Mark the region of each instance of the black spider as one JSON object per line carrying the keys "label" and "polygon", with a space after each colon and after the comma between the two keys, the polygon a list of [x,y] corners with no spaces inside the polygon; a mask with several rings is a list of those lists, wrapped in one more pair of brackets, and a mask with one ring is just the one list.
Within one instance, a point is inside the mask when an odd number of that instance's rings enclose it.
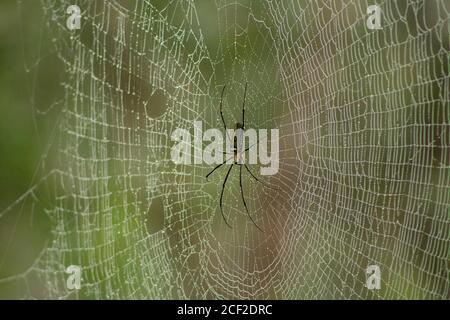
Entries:
{"label": "black spider", "polygon": [[[242,123],[237,122],[235,125],[235,130],[233,136],[233,155],[227,159],[222,163],[218,165],[211,171],[206,175],[206,179],[216,170],[226,164],[228,160],[234,158],[234,162],[230,166],[225,177],[222,187],[220,198],[220,208],[222,216],[226,224],[231,228],[231,226],[228,222],[223,212],[223,197],[225,186],[232,168],[235,164],[239,166],[239,178],[240,190],[244,206],[246,210],[248,216],[255,226],[261,231],[263,231],[256,223],[250,214],[247,207],[246,201],[244,195],[242,181],[242,167],[244,167],[257,182],[262,183],[251,171],[247,165],[243,161],[245,152],[249,150],[253,145],[243,150],[239,147],[244,145],[244,138],[243,134],[238,137],[236,133],[238,129],[245,130],[245,105],[247,88],[247,84],[246,82],[244,92],[244,96],[242,108]],[[226,86],[224,86],[222,91],[220,103],[220,114],[226,134],[227,138],[230,139],[228,135],[227,127],[223,115],[222,108],[223,102],[223,98]],[[226,151],[223,153],[227,155]]]}

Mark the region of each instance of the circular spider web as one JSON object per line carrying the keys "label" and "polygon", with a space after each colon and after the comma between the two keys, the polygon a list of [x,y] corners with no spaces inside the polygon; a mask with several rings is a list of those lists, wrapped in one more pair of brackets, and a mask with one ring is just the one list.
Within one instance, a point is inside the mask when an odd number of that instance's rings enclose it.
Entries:
{"label": "circular spider web", "polygon": [[[51,145],[56,161],[44,161],[44,172],[32,188],[0,215],[0,223],[6,216],[20,214],[24,202],[30,202],[35,215],[47,215],[52,225],[47,242],[33,264],[24,272],[0,280],[17,286],[20,297],[71,298],[287,298],[448,298],[450,280],[448,276],[450,179],[449,136],[448,18],[450,10],[447,0],[413,1],[377,1],[382,11],[382,30],[369,30],[366,25],[368,1],[80,1],[82,29],[71,31],[66,27],[68,1],[42,0],[45,23],[42,30],[50,33],[55,55],[63,67],[61,87],[64,93],[60,106],[56,138]],[[280,129],[280,168],[276,176],[259,176],[271,188],[265,187],[243,171],[243,188],[250,215],[265,232],[259,231],[248,217],[241,199],[238,166],[233,168],[224,191],[224,212],[233,229],[227,227],[220,213],[219,198],[227,166],[217,170],[207,183],[205,176],[213,167],[204,164],[176,165],[170,160],[171,134],[177,127],[193,131],[194,121],[202,121],[203,129],[223,128],[218,112],[221,90],[225,84],[224,117],[230,129],[240,120],[244,86],[247,82],[246,128]],[[73,292],[66,288],[66,267],[77,264],[82,269],[82,288]],[[366,289],[366,267],[378,264],[382,278],[382,290]],[[49,189],[45,202],[38,194]],[[259,165],[249,166],[258,177]],[[47,113],[40,111],[36,117],[45,118]]]}

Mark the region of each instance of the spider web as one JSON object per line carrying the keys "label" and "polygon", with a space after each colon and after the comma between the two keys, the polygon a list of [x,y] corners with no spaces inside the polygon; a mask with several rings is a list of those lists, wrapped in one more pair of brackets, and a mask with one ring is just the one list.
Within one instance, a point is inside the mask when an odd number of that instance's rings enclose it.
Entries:
{"label": "spider web", "polygon": [[[81,30],[69,31],[66,26],[68,1],[43,0],[44,30],[51,33],[53,50],[63,68],[61,86],[63,93],[58,112],[57,132],[32,188],[0,214],[0,220],[23,213],[25,202],[35,216],[47,216],[52,225],[48,240],[32,265],[26,271],[0,280],[13,286],[24,298],[243,298],[298,298],[449,298],[449,211],[450,195],[448,25],[450,10],[448,1],[377,1],[382,11],[382,30],[369,30],[366,25],[368,1],[76,1],[82,11]],[[260,233],[247,216],[241,200],[237,167],[232,170],[224,194],[224,212],[233,228],[227,228],[220,214],[219,197],[227,166],[215,172],[208,183],[204,176],[213,168],[204,164],[176,165],[170,160],[171,134],[177,127],[193,131],[193,121],[202,121],[204,129],[222,127],[218,109],[222,87],[227,84],[223,110],[229,128],[239,121],[245,82],[249,82],[246,111],[246,128],[280,129],[280,169],[276,175],[261,178],[276,189],[266,188],[244,173],[244,192],[251,216],[265,231]],[[82,268],[82,289],[74,291],[66,289],[66,267],[75,264]],[[365,269],[370,265],[381,267],[381,290],[367,290]],[[45,118],[48,113],[43,106],[36,117]],[[251,165],[252,172],[259,173],[259,165]]]}

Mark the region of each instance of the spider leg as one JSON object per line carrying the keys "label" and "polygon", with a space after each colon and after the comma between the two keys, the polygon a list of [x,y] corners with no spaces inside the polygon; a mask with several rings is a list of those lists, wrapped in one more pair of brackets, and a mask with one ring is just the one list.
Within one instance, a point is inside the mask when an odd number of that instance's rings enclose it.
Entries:
{"label": "spider leg", "polygon": [[258,143],[254,143],[256,144],[253,144],[244,150],[247,151],[256,145]]}
{"label": "spider leg", "polygon": [[225,84],[222,90],[220,103],[220,107],[219,109],[223,125],[226,134],[230,142],[231,142],[231,138],[229,137],[225,120],[223,114],[223,98],[226,86]]}
{"label": "spider leg", "polygon": [[218,165],[214,168],[206,175],[206,179],[208,179],[208,178],[214,171],[218,169],[222,166],[228,162],[228,160],[232,159],[234,157],[231,157],[229,158],[222,163]]}
{"label": "spider leg", "polygon": [[[251,145],[244,150],[247,151],[258,144],[259,143],[255,143]],[[267,137],[266,138],[267,140]]]}
{"label": "spider leg", "polygon": [[244,92],[244,96],[242,108],[242,127],[244,130],[245,126],[245,107],[246,97],[247,87],[247,83],[246,81]]}
{"label": "spider leg", "polygon": [[256,224],[256,223],[250,214],[248,209],[247,206],[244,194],[242,182],[242,164],[239,169],[239,175],[240,189],[242,198],[244,205],[245,208],[248,216],[255,226],[262,232],[264,231]]}
{"label": "spider leg", "polygon": [[227,162],[224,162],[218,165],[214,168],[206,175],[206,179],[208,179],[208,178],[214,171],[218,169],[226,163]]}
{"label": "spider leg", "polygon": [[254,179],[258,182],[271,189],[277,190],[279,191],[280,189],[272,187],[264,182],[258,179],[250,170],[246,164],[244,164],[244,165],[246,169]]}
{"label": "spider leg", "polygon": [[229,176],[230,172],[234,165],[235,164],[231,164],[229,169],[225,177],[222,188],[221,192],[220,201],[220,208],[222,216],[225,222],[228,226],[228,227],[232,228],[231,226],[226,219],[224,214],[223,211],[223,197],[225,186]]}

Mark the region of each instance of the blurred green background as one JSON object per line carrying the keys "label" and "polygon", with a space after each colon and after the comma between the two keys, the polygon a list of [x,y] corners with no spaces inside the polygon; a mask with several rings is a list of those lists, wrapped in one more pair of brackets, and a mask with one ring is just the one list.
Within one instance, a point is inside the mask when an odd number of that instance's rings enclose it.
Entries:
{"label": "blurred green background", "polygon": [[[0,84],[0,104],[1,108],[0,125],[0,148],[1,152],[0,169],[0,207],[3,212],[29,190],[37,180],[42,157],[48,145],[50,133],[57,117],[51,114],[46,119],[35,114],[41,107],[45,108],[51,105],[59,87],[57,73],[61,71],[56,68],[54,57],[45,58],[46,44],[42,38],[42,26],[43,16],[40,1],[28,1],[27,7],[31,10],[21,11],[18,1],[4,0],[0,5]],[[25,203],[22,210],[3,216],[0,225],[0,279],[25,271],[29,267],[43,247],[43,241],[48,235],[48,221],[40,215],[36,219],[32,216],[31,203]],[[11,296],[11,292],[1,291],[1,297]]]}
{"label": "blurred green background", "polygon": [[[84,13],[82,31],[71,34],[64,29],[68,1],[2,0],[0,10],[0,298],[268,298],[448,298],[449,194],[444,192],[449,184],[448,27],[449,5],[447,0],[383,2],[387,29],[367,35],[364,16],[360,16],[368,1],[297,2],[245,1],[197,1],[181,5],[175,1],[77,1]],[[225,112],[229,127],[239,117],[243,81],[251,82],[248,122],[253,127],[281,127],[281,173],[272,180],[283,191],[274,197],[246,180],[245,185],[253,214],[261,216],[269,231],[263,235],[246,228],[249,222],[242,212],[236,175],[229,180],[230,188],[224,202],[237,228],[231,231],[223,227],[217,203],[224,172],[216,174],[212,184],[204,184],[203,176],[212,168],[205,166],[177,167],[168,160],[170,132],[178,126],[189,128],[193,120],[202,119],[207,127],[221,127],[216,109],[222,85],[228,83]],[[364,286],[363,268],[374,261],[390,272],[379,292],[368,292]],[[65,267],[72,263],[85,265],[84,288],[76,293],[65,289]],[[200,72],[185,75],[191,65]],[[285,38],[275,33],[281,30],[290,35]],[[121,12],[127,13],[121,26]]]}

